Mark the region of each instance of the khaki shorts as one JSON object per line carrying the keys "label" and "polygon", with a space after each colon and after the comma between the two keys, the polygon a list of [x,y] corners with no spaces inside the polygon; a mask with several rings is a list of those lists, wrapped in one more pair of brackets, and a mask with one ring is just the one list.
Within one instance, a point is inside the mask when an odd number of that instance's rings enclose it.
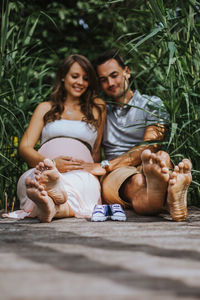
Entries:
{"label": "khaki shorts", "polygon": [[137,167],[127,166],[123,167],[121,167],[116,169],[110,173],[106,175],[101,179],[102,189],[102,193],[103,201],[104,201],[109,204],[117,203],[121,204],[124,208],[131,207],[131,203],[127,202],[120,198],[119,194],[119,190],[121,186],[127,178],[132,176],[132,175],[141,173],[141,166]]}

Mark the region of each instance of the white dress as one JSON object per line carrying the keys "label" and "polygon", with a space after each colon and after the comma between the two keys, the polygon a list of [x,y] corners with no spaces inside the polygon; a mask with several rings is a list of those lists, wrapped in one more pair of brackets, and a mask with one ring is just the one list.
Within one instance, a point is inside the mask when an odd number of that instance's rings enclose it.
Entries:
{"label": "white dress", "polygon": [[[60,119],[49,123],[43,128],[41,140],[41,148],[37,151],[47,158],[53,159],[54,158],[62,155],[69,156],[75,159],[79,159],[88,162],[94,162],[89,149],[89,148],[93,148],[97,135],[96,129],[92,126],[82,121]],[[101,203],[101,196],[99,180],[94,175],[82,170],[76,170],[64,173],[61,173],[62,179],[66,190],[68,203],[77,218],[82,218],[91,217],[94,206]],[[29,215],[35,206],[34,202],[30,199],[28,197],[26,193],[26,188],[25,181],[28,176],[34,177],[35,167],[25,172],[20,178],[17,185],[17,194],[20,201],[20,211],[16,211],[7,215],[7,216],[21,219]]]}

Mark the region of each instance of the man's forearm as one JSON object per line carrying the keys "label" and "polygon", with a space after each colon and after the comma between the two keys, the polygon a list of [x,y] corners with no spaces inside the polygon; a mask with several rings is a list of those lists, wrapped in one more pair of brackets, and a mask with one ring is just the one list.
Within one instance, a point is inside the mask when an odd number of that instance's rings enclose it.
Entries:
{"label": "man's forearm", "polygon": [[110,163],[108,170],[111,171],[115,170],[117,168],[124,166],[137,166],[141,164],[141,156],[142,152],[146,149],[150,149],[153,153],[154,152],[158,151],[159,147],[158,141],[162,141],[164,137],[165,132],[165,128],[162,124],[158,124],[156,125],[148,126],[145,131],[144,135],[143,140],[146,144],[133,147],[129,151],[118,157],[108,162]]}
{"label": "man's forearm", "polygon": [[141,156],[142,152],[146,149],[150,149],[152,152],[156,152],[158,150],[159,146],[156,144],[146,144],[144,145],[136,146],[132,148],[127,152],[122,155],[117,157],[114,159],[109,161],[110,165],[109,166],[109,171],[112,171],[116,169],[117,168],[125,166],[137,166],[141,164]]}

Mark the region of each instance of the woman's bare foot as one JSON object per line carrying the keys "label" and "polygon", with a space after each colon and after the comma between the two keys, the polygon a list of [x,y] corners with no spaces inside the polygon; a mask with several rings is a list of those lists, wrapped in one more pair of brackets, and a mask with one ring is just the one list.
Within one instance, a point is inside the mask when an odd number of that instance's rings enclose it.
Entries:
{"label": "woman's bare foot", "polygon": [[35,173],[35,178],[38,182],[39,184],[43,186],[48,195],[52,198],[56,205],[57,204],[62,204],[66,202],[67,200],[67,195],[61,179],[60,174],[56,168],[53,162],[49,159],[45,159],[44,162],[41,162],[37,165]]}
{"label": "woman's bare foot", "polygon": [[179,166],[175,166],[174,171],[171,173],[169,181],[167,203],[170,214],[173,220],[178,221],[182,221],[186,219],[187,215],[187,191],[190,184],[192,180],[191,170],[192,166],[191,162],[187,159],[182,159],[184,160],[177,165]]}
{"label": "woman's bare foot", "polygon": [[45,188],[37,182],[32,179],[33,178],[28,177],[26,180],[27,193],[28,197],[36,204],[37,207],[35,212],[34,210],[34,215],[36,215],[41,222],[51,222],[54,217],[56,214],[56,209],[55,204],[52,199],[48,196],[47,192],[43,189]]}
{"label": "woman's bare foot", "polygon": [[149,202],[149,206],[154,206],[158,208],[158,210],[162,208],[164,204],[165,194],[166,196],[167,187],[169,179],[169,170],[166,165],[165,161],[161,160],[161,158],[154,153],[153,154],[149,149],[143,151],[141,156],[143,169],[144,174],[146,178],[147,190],[147,195]]}

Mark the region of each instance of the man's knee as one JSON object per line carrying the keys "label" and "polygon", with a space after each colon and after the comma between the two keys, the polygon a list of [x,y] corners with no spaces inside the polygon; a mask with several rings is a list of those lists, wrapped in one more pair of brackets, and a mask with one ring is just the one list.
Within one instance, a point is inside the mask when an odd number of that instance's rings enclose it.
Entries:
{"label": "man's knee", "polygon": [[146,183],[146,181],[144,175],[139,173],[140,174],[135,174],[126,179],[122,185],[119,190],[119,194],[122,199],[124,198],[125,199],[130,201],[134,195],[139,189],[143,188]]}
{"label": "man's knee", "polygon": [[135,189],[136,188],[141,188],[139,187],[144,186],[145,182],[146,182],[145,179],[144,175],[141,173],[137,174],[132,175],[134,176],[129,177],[127,182],[126,185]]}

